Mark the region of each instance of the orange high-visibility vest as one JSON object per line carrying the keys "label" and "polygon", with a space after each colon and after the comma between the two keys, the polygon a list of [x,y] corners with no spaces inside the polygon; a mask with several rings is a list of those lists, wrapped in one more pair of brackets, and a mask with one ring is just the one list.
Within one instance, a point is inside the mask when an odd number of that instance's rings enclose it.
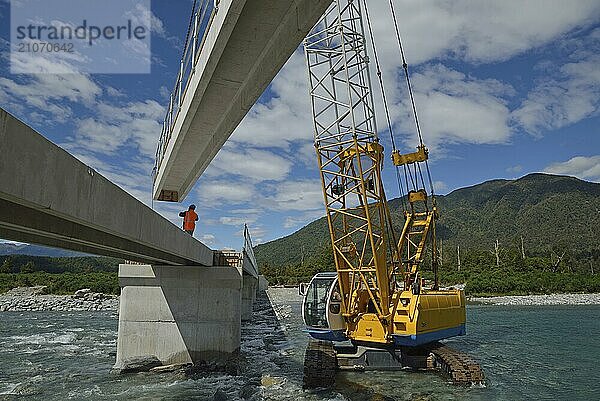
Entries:
{"label": "orange high-visibility vest", "polygon": [[195,227],[195,222],[198,218],[198,215],[193,210],[189,210],[185,212],[185,215],[183,225],[183,229],[186,230],[193,230]]}

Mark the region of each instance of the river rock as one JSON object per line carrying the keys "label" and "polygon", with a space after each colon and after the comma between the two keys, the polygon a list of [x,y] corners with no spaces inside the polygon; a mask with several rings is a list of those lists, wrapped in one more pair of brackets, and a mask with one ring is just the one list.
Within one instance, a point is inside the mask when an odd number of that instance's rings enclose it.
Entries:
{"label": "river rock", "polygon": [[86,288],[82,289],[76,290],[73,296],[75,298],[83,298],[87,295],[91,293],[91,289],[89,288]]}
{"label": "river rock", "polygon": [[27,297],[32,296],[39,295],[44,293],[47,287],[48,286],[34,286],[32,287],[17,287],[10,290],[2,295],[9,296]]}
{"label": "river rock", "polygon": [[226,393],[219,389],[217,389],[212,398],[213,401],[226,401],[229,399]]}
{"label": "river rock", "polygon": [[151,372],[158,373],[163,373],[172,372],[185,369],[186,368],[190,366],[192,364],[186,363],[181,363],[177,364],[173,364],[154,367],[154,368],[150,369]]}

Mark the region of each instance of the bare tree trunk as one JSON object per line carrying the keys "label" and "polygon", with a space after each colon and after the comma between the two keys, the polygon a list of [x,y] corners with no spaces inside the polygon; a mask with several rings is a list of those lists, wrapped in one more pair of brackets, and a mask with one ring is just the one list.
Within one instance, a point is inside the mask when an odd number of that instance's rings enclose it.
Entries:
{"label": "bare tree trunk", "polygon": [[460,250],[460,245],[457,245],[457,252],[458,266],[458,270],[460,273],[461,267]]}
{"label": "bare tree trunk", "polygon": [[591,273],[593,276],[594,272],[592,260],[590,257],[590,267]]}
{"label": "bare tree trunk", "polygon": [[496,258],[496,267],[498,267],[500,266],[499,249],[499,240],[497,239],[494,244],[494,254]]}
{"label": "bare tree trunk", "polygon": [[557,259],[555,263],[553,262],[552,262],[554,253],[551,254],[551,262],[553,263],[553,274],[557,270],[566,252],[563,252],[561,256],[558,256],[558,254],[556,254]]}
{"label": "bare tree trunk", "polygon": [[439,263],[440,267],[443,267],[443,241],[444,240],[440,239],[439,255]]}
{"label": "bare tree trunk", "polygon": [[526,258],[525,254],[524,245],[524,240],[522,235],[521,238],[521,243],[522,259],[524,260]]}

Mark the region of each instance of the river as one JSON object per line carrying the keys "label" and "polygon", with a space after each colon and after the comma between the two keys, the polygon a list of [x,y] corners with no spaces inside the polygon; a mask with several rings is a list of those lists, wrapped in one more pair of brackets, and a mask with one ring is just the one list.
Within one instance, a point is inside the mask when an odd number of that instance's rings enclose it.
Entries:
{"label": "river", "polygon": [[302,391],[302,361],[307,339],[302,330],[300,311],[301,300],[292,289],[269,289],[270,300],[263,298],[256,304],[253,320],[243,325],[240,372],[237,376],[222,374],[203,374],[187,377],[181,373],[118,375],[109,373],[115,359],[118,315],[114,312],[0,312],[0,400],[165,400],[341,400],[357,401],[424,400],[600,400],[600,306],[511,306],[477,305],[468,306],[468,336],[448,341],[455,347],[467,352],[481,363],[487,379],[487,386],[466,388],[452,385],[436,374],[403,371],[395,372],[339,373],[333,389],[314,392]]}

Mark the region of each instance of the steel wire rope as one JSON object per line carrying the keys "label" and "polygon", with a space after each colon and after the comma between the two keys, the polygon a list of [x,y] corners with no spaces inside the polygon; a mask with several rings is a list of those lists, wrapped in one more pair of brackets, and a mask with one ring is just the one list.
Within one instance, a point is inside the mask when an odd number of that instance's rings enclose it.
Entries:
{"label": "steel wire rope", "polygon": [[[394,151],[397,150],[393,133],[387,98],[377,51],[371,22],[369,14],[366,0],[363,0],[363,2],[367,24],[371,45],[376,66],[376,72],[381,91],[385,114],[392,146]],[[389,225],[385,224],[388,240],[388,247],[392,260],[394,252],[392,251],[396,246],[396,244],[391,244],[392,238],[395,243],[396,238],[393,232],[392,222],[390,220]],[[404,211],[407,211],[406,199],[402,187],[399,169],[395,165],[396,179],[400,196]],[[400,259],[400,254],[396,256]]]}
{"label": "steel wire rope", "polygon": [[[376,71],[381,91],[385,114],[393,150],[396,151],[397,149],[393,132],[393,128],[391,121],[385,88],[384,84],[374,37],[369,13],[366,0],[363,1],[371,45],[376,66],[377,72]],[[407,209],[406,201],[401,183],[401,179],[398,166],[395,166],[396,176],[399,193],[402,200],[403,207],[406,212]]]}
{"label": "steel wire rope", "polygon": [[[419,122],[411,84],[408,69],[408,65],[406,61],[405,54],[403,49],[402,42],[394,6],[393,4],[393,0],[389,0],[389,3],[392,17],[394,24],[397,41],[401,55],[403,68],[411,102],[416,128],[419,140],[421,146],[424,146],[421,129]],[[432,201],[435,206],[435,198],[433,182],[427,160],[425,160],[426,169],[431,191]]]}

